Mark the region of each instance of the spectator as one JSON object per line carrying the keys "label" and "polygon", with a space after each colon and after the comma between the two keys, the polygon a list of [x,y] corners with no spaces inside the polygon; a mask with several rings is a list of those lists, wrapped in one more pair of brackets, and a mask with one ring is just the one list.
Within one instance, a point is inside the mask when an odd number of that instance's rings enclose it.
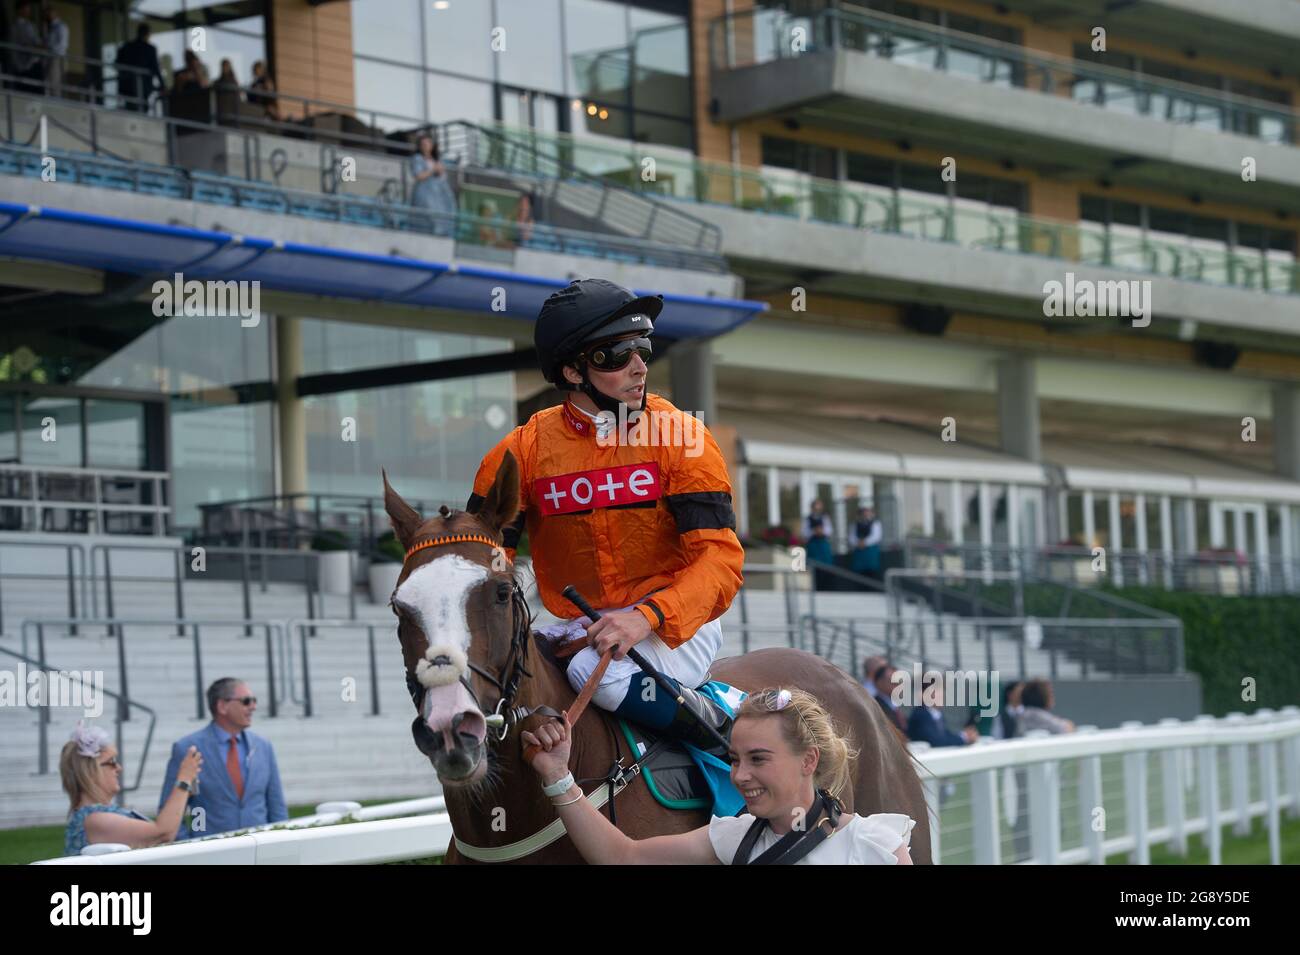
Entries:
{"label": "spectator", "polygon": [[41,95],[44,91],[44,69],[42,51],[44,47],[40,34],[32,19],[32,3],[28,0],[19,0],[15,7],[15,19],[13,27],[13,40],[18,49],[12,51],[12,63],[14,72],[18,78],[13,85],[17,90]]}
{"label": "spectator", "polygon": [[187,49],[184,53],[185,67],[173,76],[173,93],[183,93],[192,90],[207,90],[210,86],[210,77],[207,69],[194,51]]}
{"label": "spectator", "polygon": [[434,235],[450,235],[452,219],[456,211],[456,200],[448,183],[445,168],[440,159],[439,149],[432,136],[425,134],[418,139],[416,153],[412,155],[410,162],[410,174],[416,180],[411,195],[412,206],[436,213],[434,228]]}
{"label": "spectator", "polygon": [[534,227],[534,197],[532,193],[523,193],[519,198],[515,219],[517,244],[522,245],[528,244],[532,239]]}
{"label": "spectator", "polygon": [[804,535],[806,539],[806,553],[808,561],[829,564],[833,563],[832,542],[833,526],[829,517],[825,512],[825,506],[819,497],[812,501],[810,512],[804,520]]}
{"label": "spectator", "polygon": [[874,683],[874,674],[880,667],[885,665],[887,661],[883,656],[873,655],[865,658],[862,665],[862,671],[863,677],[862,684],[870,696],[875,697],[878,692]]}
{"label": "spectator", "polygon": [[121,790],[121,764],[105,730],[80,724],[64,746],[60,758],[60,776],[71,803],[65,835],[64,856],[78,855],[87,844],[120,843],[137,849],[172,841],[181,822],[186,803],[202,768],[202,755],[191,745],[177,768],[175,784],[166,791],[157,820],[150,820],[141,813],[110,804]]}
{"label": "spectator", "polygon": [[855,573],[879,579],[881,571],[881,543],[883,535],[882,526],[871,505],[865,505],[859,509],[859,518],[855,525],[854,536],[856,546],[851,556],[850,569]]}
{"label": "spectator", "polygon": [[1004,688],[1000,712],[994,724],[992,736],[996,739],[1011,739],[1018,735],[1019,720],[1024,708],[1021,702],[1021,696],[1024,685],[1024,681],[1013,681]]}
{"label": "spectator", "polygon": [[217,90],[227,92],[233,91],[238,92],[240,88],[231,60],[227,58],[222,58],[220,66],[219,77],[214,85]]}
{"label": "spectator", "polygon": [[893,701],[893,693],[896,687],[891,677],[898,669],[886,662],[875,670],[873,680],[876,690],[875,697],[876,701],[885,713],[891,724],[896,728],[900,735],[906,738],[906,721],[901,710]]}
{"label": "spectator", "polygon": [[252,67],[253,79],[248,90],[247,99],[250,104],[264,106],[266,118],[278,122],[281,118],[277,104],[275,85],[268,72],[264,61],[255,61]]}
{"label": "spectator", "polygon": [[943,720],[943,682],[934,673],[923,679],[921,698],[932,702],[913,709],[907,724],[907,736],[914,741],[926,742],[935,747],[960,746],[972,743],[979,737],[973,726],[965,726],[960,734],[948,729]]}
{"label": "spectator", "polygon": [[52,6],[45,8],[45,21],[46,29],[45,44],[48,56],[45,68],[45,77],[48,93],[57,98],[63,96],[63,84],[66,68],[69,43],[69,28]]}
{"label": "spectator", "polygon": [[500,214],[491,203],[485,201],[480,204],[478,211],[479,224],[478,231],[478,241],[481,245],[500,248],[508,248],[512,245],[505,233],[505,226]]}
{"label": "spectator", "polygon": [[1051,711],[1054,706],[1054,694],[1051,682],[1045,679],[1035,679],[1027,682],[1021,691],[1022,709],[1016,734],[1022,736],[1033,730],[1042,729],[1054,735],[1075,732],[1075,725],[1072,721],[1054,715]]}
{"label": "spectator", "polygon": [[235,678],[227,677],[216,681],[207,690],[207,701],[213,719],[206,727],[176,742],[166,771],[162,797],[166,801],[174,783],[183,753],[195,746],[211,766],[202,793],[192,797],[191,829],[182,837],[189,838],[286,820],[288,815],[274,751],[269,741],[249,730],[257,702],[247,684]]}
{"label": "spectator", "polygon": [[151,30],[147,23],[141,23],[137,28],[135,39],[121,45],[116,53],[116,65],[120,67],[117,78],[118,90],[129,111],[148,112],[149,101],[154,92],[163,88],[164,84],[157,50],[149,41]]}

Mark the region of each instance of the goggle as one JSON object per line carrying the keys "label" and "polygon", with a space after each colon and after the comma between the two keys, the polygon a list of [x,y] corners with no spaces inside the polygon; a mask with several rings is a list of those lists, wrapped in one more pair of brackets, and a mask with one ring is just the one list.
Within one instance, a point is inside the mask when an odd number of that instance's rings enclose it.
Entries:
{"label": "goggle", "polygon": [[598,345],[585,352],[583,357],[589,367],[602,371],[617,371],[627,366],[635,353],[647,364],[653,353],[650,338],[638,337]]}

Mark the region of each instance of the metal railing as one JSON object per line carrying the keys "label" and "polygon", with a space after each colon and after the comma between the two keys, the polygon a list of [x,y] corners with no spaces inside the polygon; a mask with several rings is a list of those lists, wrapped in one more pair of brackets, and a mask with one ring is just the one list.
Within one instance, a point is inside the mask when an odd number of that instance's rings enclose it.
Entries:
{"label": "metal railing", "polygon": [[[202,503],[198,505],[201,517],[197,542],[219,544],[237,540],[245,546],[266,546],[271,543],[298,545],[303,538],[336,531],[344,534],[351,545],[362,551],[369,550],[390,526],[384,507],[384,499],[379,496],[299,492]],[[427,502],[413,500],[409,503],[418,513],[430,513],[435,507]]]}
{"label": "metal railing", "polygon": [[[87,583],[85,547],[77,542],[49,542],[26,540],[0,539],[0,634],[4,634],[4,596],[3,583],[5,579],[30,581],[35,580],[49,579],[55,575],[26,572],[12,572],[3,567],[5,551],[11,548],[46,549],[62,549],[66,555],[67,612],[69,617],[76,617],[78,613],[78,588],[82,591],[81,607],[87,606],[85,594]],[[74,552],[79,558],[74,561]]]}
{"label": "metal railing", "polygon": [[324,620],[320,619],[307,620],[291,619],[286,624],[286,634],[289,648],[296,633],[299,641],[301,657],[300,661],[303,690],[301,698],[297,696],[291,671],[289,675],[291,697],[304,707],[304,717],[311,717],[314,711],[311,688],[310,669],[310,638],[319,636],[317,631],[321,629],[350,630],[365,630],[367,635],[367,653],[371,704],[370,709],[371,715],[380,715],[380,699],[375,646],[375,629],[380,628],[390,631],[395,630],[395,621]]}
{"label": "metal railing", "polygon": [[1040,92],[1169,123],[1216,129],[1276,143],[1294,143],[1296,116],[1285,105],[1219,91],[1198,85],[1035,51],[1019,45],[846,5],[807,16],[774,9],[748,10],[723,15],[710,24],[710,66],[714,71],[740,68],[837,49],[860,52],[915,68],[954,75],[992,85]]}
{"label": "metal railing", "polygon": [[[195,718],[202,720],[208,715],[205,696],[206,688],[203,675],[202,628],[237,628],[244,624],[246,630],[261,629],[264,633],[267,682],[271,717],[278,716],[279,706],[288,696],[285,671],[288,667],[287,653],[284,647],[284,626],[282,622],[266,619],[240,620],[175,617],[126,618],[93,616],[85,618],[43,618],[24,620],[22,627],[23,654],[27,653],[30,638],[35,637],[39,659],[45,660],[45,637],[47,628],[105,628],[106,636],[116,640],[116,652],[122,696],[129,696],[126,627],[176,627],[178,636],[192,638],[195,699]],[[277,639],[281,645],[279,650],[280,668],[276,667]],[[129,715],[123,714],[122,719],[129,720]],[[277,673],[281,679],[277,687]]]}
{"label": "metal railing", "polygon": [[1293,593],[1300,589],[1300,560],[1279,556],[1259,557],[1233,551],[1190,554],[1106,549],[1103,561],[1088,546],[1054,545],[1030,548],[1007,545],[957,544],[909,537],[905,544],[905,559],[908,566],[955,572],[975,573],[985,569],[1020,573],[1040,584],[1056,583],[1078,589],[1100,586],[1145,586],[1174,590],[1187,590],[1233,596]]}
{"label": "metal railing", "polygon": [[[130,109],[143,113],[152,111],[151,102],[155,78],[148,70],[94,58],[66,54],[60,58],[71,67],[81,67],[81,72],[65,69],[60,94],[56,97],[89,102],[107,106]],[[34,57],[43,61],[51,57],[46,50],[0,41],[0,50],[10,55],[0,57],[0,62],[11,61],[13,54]],[[6,87],[32,91],[37,86],[46,91],[46,83],[0,70],[0,76]],[[138,89],[146,90],[143,94],[121,94],[120,79],[128,76],[132,78]]]}
{"label": "metal railing", "polygon": [[[173,554],[173,574],[167,577],[132,574],[131,580],[170,581],[173,585],[177,618],[184,617],[183,581],[187,579],[186,561],[200,560],[199,551],[204,564],[211,558],[232,557],[238,560],[243,617],[231,618],[234,623],[253,618],[251,588],[255,572],[259,577],[262,591],[266,593],[271,560],[285,564],[302,564],[304,589],[307,617],[314,618],[324,614],[323,595],[320,586],[322,551],[290,550],[257,547],[172,544],[133,546],[102,543],[91,546],[89,562],[90,614],[99,615],[99,573],[96,555],[102,554],[104,601],[105,614],[110,618],[115,617],[114,578],[110,556],[113,551],[130,553],[149,552]],[[347,594],[350,619],[356,619],[355,553],[349,551],[348,587]],[[254,560],[259,564],[256,572],[251,566]],[[195,577],[207,571],[193,570]]]}
{"label": "metal railing", "polygon": [[1190,835],[1201,834],[1211,865],[1223,862],[1223,827],[1231,825],[1238,835],[1249,835],[1253,818],[1264,818],[1271,863],[1281,864],[1281,811],[1300,819],[1300,708],[1288,707],[1279,712],[1263,709],[1251,716],[1203,717],[1187,722],[1167,718],[1152,726],[1131,722],[1110,731],[1081,726],[1076,733],[1048,737],[1037,731],[1026,738],[936,749],[915,742],[910,746],[925,773],[933,859],[965,863],[1103,864],[1108,857],[1126,853],[1130,862],[1150,865],[1152,848],[1161,844],[1186,857]]}
{"label": "metal railing", "polygon": [[1053,679],[1088,679],[1180,674],[1185,666],[1182,624],[1178,619],[1121,620],[1090,618],[983,617],[891,616],[815,617],[808,615],[797,630],[796,648],[807,650],[856,675],[865,654],[880,654],[897,663],[955,670],[972,667],[1027,678],[1042,674],[1040,668],[1046,656],[1046,675]]}
{"label": "metal railing", "polygon": [[[0,464],[0,477],[4,490],[0,502],[4,530],[114,533],[112,517],[147,515],[148,534],[165,534],[171,513],[166,494],[170,479],[169,472],[6,464]],[[106,492],[127,490],[126,485],[134,485],[135,503],[105,500]],[[66,514],[66,528],[54,526],[56,513]]]}
{"label": "metal railing", "polygon": [[[130,709],[134,707],[148,714],[149,721],[134,783],[120,787],[116,802],[121,805],[123,796],[140,788],[157,720],[155,710],[128,697],[125,684],[125,670],[121,694],[103,687],[95,689],[116,700],[117,704],[114,708],[115,736],[119,758],[124,753],[123,722],[129,720]],[[48,746],[49,742],[50,708],[46,700],[38,708],[37,730],[39,751],[37,775],[44,775],[50,772]],[[27,654],[26,633],[24,629],[24,645],[22,653],[0,646],[0,653],[16,659],[25,665],[37,667],[42,673],[50,672],[45,656],[43,634],[38,631],[37,642],[37,655],[33,657]],[[75,671],[65,671],[68,679],[82,679]]]}

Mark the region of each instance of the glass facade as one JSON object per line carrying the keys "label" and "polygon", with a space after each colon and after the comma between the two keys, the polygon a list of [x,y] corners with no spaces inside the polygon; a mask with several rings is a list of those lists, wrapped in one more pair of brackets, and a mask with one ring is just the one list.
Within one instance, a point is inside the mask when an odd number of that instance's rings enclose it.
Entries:
{"label": "glass facade", "polygon": [[390,114],[378,124],[389,130],[461,119],[476,123],[495,121],[545,130],[604,136],[693,148],[688,2],[655,2],[643,6],[611,0],[486,0],[422,3],[412,0],[351,0],[357,104],[360,109]]}
{"label": "glass facade", "polygon": [[148,23],[151,29],[150,41],[157,49],[164,79],[170,89],[174,72],[182,67],[186,48],[192,49],[206,67],[213,83],[219,77],[222,59],[230,59],[236,78],[244,85],[252,83],[252,63],[267,60],[265,17],[267,0],[145,0],[131,4],[128,17],[102,15],[97,31],[101,45],[100,58],[113,61],[117,46],[134,37],[139,22]]}

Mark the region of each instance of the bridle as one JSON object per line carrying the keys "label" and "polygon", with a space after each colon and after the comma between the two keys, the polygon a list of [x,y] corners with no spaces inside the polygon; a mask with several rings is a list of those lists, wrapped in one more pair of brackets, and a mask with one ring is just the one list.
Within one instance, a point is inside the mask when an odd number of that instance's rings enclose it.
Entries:
{"label": "bridle", "polygon": [[[492,714],[485,717],[489,732],[499,744],[505,740],[515,725],[534,714],[560,718],[560,714],[548,706],[528,707],[514,707],[514,700],[523,677],[533,675],[527,668],[528,651],[531,640],[531,621],[529,609],[520,584],[512,578],[511,608],[513,630],[509,652],[501,676],[490,672],[467,657],[467,668],[498,690],[500,697]],[[407,687],[417,711],[412,730],[418,748],[427,755],[432,755],[433,733],[423,719],[423,699],[427,689],[408,668],[406,674]],[[405,553],[403,564],[418,552],[437,546],[466,543],[486,544],[509,562],[499,542],[480,534],[454,534],[424,539],[412,544]],[[459,681],[469,693],[480,712],[487,714],[467,674],[460,674]]]}

